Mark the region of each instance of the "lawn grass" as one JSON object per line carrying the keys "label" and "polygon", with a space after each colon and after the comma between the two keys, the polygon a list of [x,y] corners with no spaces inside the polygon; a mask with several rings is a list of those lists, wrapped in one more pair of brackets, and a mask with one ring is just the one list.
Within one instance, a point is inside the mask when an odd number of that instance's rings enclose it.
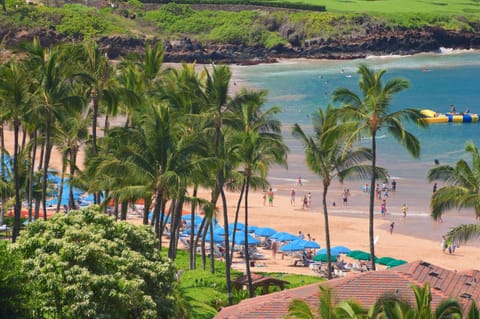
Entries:
{"label": "lawn grass", "polygon": [[[217,313],[219,309],[227,305],[227,298],[225,272],[225,264],[217,259],[215,262],[215,274],[209,272],[209,259],[207,262],[207,270],[201,269],[201,257],[197,255],[197,269],[193,270],[189,270],[189,260],[188,253],[183,250],[179,250],[176,257],[175,264],[180,273],[179,280],[183,297],[188,301],[192,317],[198,319],[204,319],[211,318]],[[289,282],[285,288],[288,289],[323,281],[324,279],[314,275],[310,276],[282,273],[276,273],[258,272],[261,274],[284,280]],[[234,289],[233,294],[233,298],[235,304],[248,297],[248,291],[238,291]],[[242,275],[242,272],[231,269],[231,276],[232,280]],[[270,292],[274,292],[280,290],[277,288],[271,288]],[[255,293],[260,294],[260,289]]]}
{"label": "lawn grass", "polygon": [[457,15],[468,15],[472,14],[476,15],[480,15],[480,2],[477,0],[425,0],[421,1],[415,0],[289,0],[289,2],[300,2],[318,5],[325,5],[328,12],[361,13],[423,13]]}

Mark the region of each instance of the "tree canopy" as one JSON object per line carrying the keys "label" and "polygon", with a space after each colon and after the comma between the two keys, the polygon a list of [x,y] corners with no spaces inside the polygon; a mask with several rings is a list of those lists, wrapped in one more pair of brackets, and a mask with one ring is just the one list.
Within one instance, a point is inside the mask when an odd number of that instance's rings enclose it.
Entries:
{"label": "tree canopy", "polygon": [[157,248],[158,243],[152,230],[146,226],[139,226],[124,222],[117,222],[112,218],[104,214],[100,214],[98,207],[92,207],[79,211],[73,211],[68,214],[58,214],[46,221],[33,222],[13,246],[14,251],[22,255],[24,262],[24,271],[32,287],[32,312],[36,318],[183,318],[183,311],[177,308],[177,288],[175,266],[165,257],[161,256]]}

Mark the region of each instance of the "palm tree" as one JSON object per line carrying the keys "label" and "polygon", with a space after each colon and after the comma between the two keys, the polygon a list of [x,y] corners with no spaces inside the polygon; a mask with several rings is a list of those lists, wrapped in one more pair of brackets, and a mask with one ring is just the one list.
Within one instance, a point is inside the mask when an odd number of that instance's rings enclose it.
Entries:
{"label": "palm tree", "polygon": [[357,303],[352,301],[344,301],[337,304],[334,301],[333,291],[329,288],[320,286],[320,292],[318,297],[320,303],[316,314],[314,313],[305,300],[293,299],[289,306],[287,318],[292,319],[356,319],[369,318],[366,316],[367,312]]}
{"label": "palm tree", "polygon": [[[236,129],[238,133],[232,137],[232,142],[236,147],[235,154],[241,164],[240,170],[243,177],[243,184],[242,186],[245,190],[244,198],[245,216],[245,228],[248,229],[248,201],[249,189],[253,178],[258,177],[265,180],[270,166],[274,164],[286,165],[286,158],[288,151],[288,147],[284,144],[281,132],[281,123],[273,117],[281,110],[277,107],[272,107],[264,111],[261,110],[265,100],[266,91],[250,92],[244,89],[239,93],[243,98],[236,99],[234,104],[231,105],[238,120]],[[246,270],[250,297],[254,297],[254,293],[250,269],[249,256],[248,252],[245,253]],[[248,232],[245,230],[245,247],[248,247]]]}
{"label": "palm tree", "polygon": [[332,279],[329,224],[327,206],[327,193],[332,181],[337,177],[341,183],[346,178],[356,176],[354,177],[367,178],[371,175],[370,166],[360,164],[371,159],[372,155],[370,150],[365,148],[356,148],[352,150],[345,150],[345,142],[349,137],[348,132],[341,129],[341,126],[337,126],[337,117],[336,110],[329,106],[324,111],[320,109],[314,114],[312,119],[314,130],[314,136],[307,136],[299,125],[295,124],[292,131],[293,135],[302,141],[305,148],[307,166],[313,171],[321,177],[323,185],[322,198],[324,214],[325,232],[326,248],[328,260],[328,278]]}
{"label": "palm tree", "polygon": [[420,287],[412,285],[411,287],[414,293],[416,302],[414,306],[403,300],[402,300],[395,296],[388,295],[380,297],[372,307],[369,312],[369,318],[376,319],[402,319],[406,318],[417,319],[462,319],[462,308],[459,302],[450,298],[443,301],[434,309],[432,309],[431,300],[432,302],[432,297],[429,283],[425,283],[424,287]]}
{"label": "palm tree", "polygon": [[57,47],[49,49],[44,49],[36,37],[32,44],[26,48],[32,64],[32,69],[37,70],[38,78],[35,79],[37,87],[37,94],[42,98],[39,107],[43,110],[43,114],[45,123],[45,148],[43,168],[42,187],[42,201],[44,218],[46,219],[47,215],[46,210],[47,180],[52,147],[52,128],[57,120],[61,119],[67,108],[71,110],[77,109],[83,105],[81,96],[75,94],[72,89],[72,80],[66,77],[66,72],[70,57],[66,55],[62,55],[62,47]]}
{"label": "palm tree", "polygon": [[459,160],[454,167],[449,165],[440,165],[433,168],[429,171],[427,177],[429,181],[440,180],[445,181],[447,185],[438,189],[433,195],[431,201],[432,217],[436,220],[440,218],[444,212],[452,208],[474,208],[476,219],[480,219],[480,155],[477,147],[472,141],[468,141],[465,146],[465,150],[471,157],[471,165],[463,159]]}
{"label": "palm tree", "polygon": [[[428,124],[421,120],[423,117],[418,109],[409,108],[391,112],[390,106],[394,95],[408,88],[409,84],[407,80],[399,78],[395,78],[388,80],[384,85],[382,80],[387,70],[376,72],[368,68],[365,64],[361,64],[358,69],[360,76],[359,87],[363,96],[356,95],[356,93],[346,88],[340,88],[335,90],[333,94],[333,101],[343,103],[338,116],[351,125],[351,136],[348,143],[352,143],[358,140],[362,136],[367,135],[371,138],[372,162],[371,161],[372,172],[376,172],[376,153],[377,155],[376,135],[380,129],[386,129],[388,133],[402,145],[414,158],[418,158],[420,154],[420,144],[417,138],[403,127],[403,122],[412,122],[422,127]],[[372,270],[375,270],[374,224],[374,212],[375,196],[374,191],[370,192],[369,215],[369,238]],[[376,180],[377,176],[372,173],[370,189],[375,189]]]}
{"label": "palm tree", "polygon": [[22,200],[20,192],[20,182],[19,161],[20,153],[19,132],[24,116],[28,113],[29,103],[31,96],[29,92],[30,83],[28,77],[21,64],[12,61],[0,68],[0,99],[3,103],[2,113],[2,117],[9,121],[13,124],[14,134],[13,168],[15,196],[14,215],[14,223],[12,235],[12,241],[15,242],[20,230],[21,204]]}

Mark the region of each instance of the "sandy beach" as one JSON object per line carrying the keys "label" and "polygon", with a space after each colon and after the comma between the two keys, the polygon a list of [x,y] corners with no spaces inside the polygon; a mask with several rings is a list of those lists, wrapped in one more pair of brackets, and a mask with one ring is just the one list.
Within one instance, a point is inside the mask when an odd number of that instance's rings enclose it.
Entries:
{"label": "sandy beach", "polygon": [[[383,257],[387,256],[408,261],[421,259],[445,268],[458,271],[480,267],[480,248],[477,242],[462,245],[453,254],[443,253],[440,247],[442,235],[446,233],[450,227],[463,223],[471,223],[475,222],[473,214],[464,213],[458,214],[446,214],[443,223],[437,223],[427,216],[408,216],[404,219],[401,213],[388,213],[382,218],[377,210],[375,219],[376,253],[377,257]],[[278,190],[274,196],[274,207],[264,206],[262,192],[252,193],[249,197],[249,225],[264,227],[271,227],[279,231],[286,231],[295,234],[301,231],[305,234],[310,234],[321,246],[325,248],[324,216],[320,198],[312,200],[312,208],[304,210],[297,195],[295,207],[290,204],[290,196],[282,195],[282,191]],[[342,245],[354,249],[369,251],[368,236],[368,206],[366,199],[364,203],[345,207],[339,206],[329,208],[329,219],[331,240],[332,246]],[[307,267],[292,266],[295,258],[287,256],[282,260],[281,255],[277,254],[275,260],[271,250],[261,251],[267,259],[258,261],[261,268],[255,268],[259,271],[274,271],[310,274],[314,273]],[[235,207],[235,202],[229,202],[229,210],[230,220],[233,220],[233,214]],[[238,259],[233,266],[239,269],[245,268]],[[235,200],[237,194],[229,193],[228,197],[230,201]],[[393,220],[395,224],[394,231],[390,234],[390,225]],[[393,196],[402,197],[398,190]],[[243,222],[243,209],[239,218]],[[309,191],[301,188],[300,192]],[[334,192],[340,190],[336,188]]]}

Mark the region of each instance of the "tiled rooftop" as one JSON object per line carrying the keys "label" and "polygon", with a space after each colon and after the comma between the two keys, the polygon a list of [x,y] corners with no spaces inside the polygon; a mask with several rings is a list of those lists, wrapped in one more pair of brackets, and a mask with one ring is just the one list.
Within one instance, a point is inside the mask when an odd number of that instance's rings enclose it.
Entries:
{"label": "tiled rooftop", "polygon": [[426,282],[430,283],[432,298],[432,307],[436,306],[442,301],[449,297],[455,298],[463,305],[464,309],[468,308],[472,299],[480,304],[480,270],[471,270],[460,272],[451,271],[420,260],[386,270],[362,273],[332,280],[270,294],[242,301],[240,304],[225,308],[216,315],[214,319],[270,319],[283,318],[288,312],[288,306],[293,299],[301,299],[306,300],[314,310],[318,305],[319,285],[326,285],[332,288],[338,300],[354,300],[366,307],[371,306],[377,298],[385,294],[394,294],[414,304],[416,300],[410,285],[423,286]]}

